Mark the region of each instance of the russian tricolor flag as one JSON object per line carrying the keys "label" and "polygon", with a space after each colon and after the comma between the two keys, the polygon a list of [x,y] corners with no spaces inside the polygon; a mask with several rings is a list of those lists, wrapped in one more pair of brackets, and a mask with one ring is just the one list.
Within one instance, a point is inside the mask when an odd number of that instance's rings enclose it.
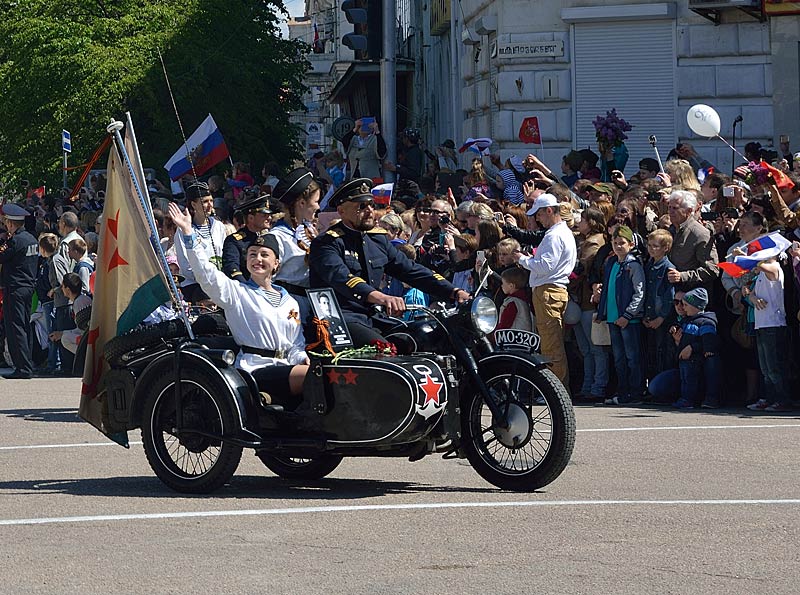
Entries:
{"label": "russian tricolor flag", "polygon": [[210,113],[208,116],[188,139],[185,145],[180,148],[164,166],[168,170],[170,179],[174,181],[191,172],[194,164],[194,172],[198,177],[229,156],[229,152],[224,140]]}
{"label": "russian tricolor flag", "polygon": [[387,206],[391,203],[391,198],[393,191],[394,183],[385,183],[375,186],[372,191],[375,203],[380,205]]}
{"label": "russian tricolor flag", "polygon": [[778,232],[774,232],[765,236],[760,237],[750,242],[744,246],[745,255],[736,256],[732,262],[719,263],[719,268],[733,277],[739,277],[755,268],[758,263],[768,259],[776,257],[792,246],[791,242],[785,238]]}

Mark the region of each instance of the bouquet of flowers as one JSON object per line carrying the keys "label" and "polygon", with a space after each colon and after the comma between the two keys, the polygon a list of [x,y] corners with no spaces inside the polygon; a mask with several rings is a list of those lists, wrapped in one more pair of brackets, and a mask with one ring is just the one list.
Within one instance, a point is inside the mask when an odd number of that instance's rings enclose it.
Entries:
{"label": "bouquet of flowers", "polygon": [[756,162],[750,161],[747,166],[748,173],[745,179],[746,183],[751,186],[760,185],[767,185],[770,181],[770,171],[764,162]]}
{"label": "bouquet of flowers", "polygon": [[597,116],[593,123],[596,133],[598,144],[611,147],[621,146],[628,137],[625,133],[632,130],[632,125],[617,116],[616,109],[614,108],[607,112],[605,117]]}

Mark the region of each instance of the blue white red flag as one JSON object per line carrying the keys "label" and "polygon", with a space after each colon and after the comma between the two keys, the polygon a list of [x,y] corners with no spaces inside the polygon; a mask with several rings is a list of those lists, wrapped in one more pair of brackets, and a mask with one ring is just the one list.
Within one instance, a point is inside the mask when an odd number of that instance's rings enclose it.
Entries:
{"label": "blue white red flag", "polygon": [[384,183],[376,186],[371,190],[374,198],[374,202],[380,205],[390,205],[394,184],[392,183]]}
{"label": "blue white red flag", "polygon": [[170,179],[174,181],[179,179],[183,176],[192,172],[194,165],[194,174],[200,176],[225,159],[230,155],[224,140],[212,116],[209,114],[187,141],[172,157],[164,166],[168,171]]}
{"label": "blue white red flag", "polygon": [[760,237],[750,242],[743,247],[745,255],[736,256],[732,262],[720,263],[719,267],[724,271],[733,277],[739,277],[752,270],[762,261],[779,256],[784,251],[791,247],[792,243],[778,232],[775,232],[770,234]]}
{"label": "blue white red flag", "polygon": [[481,154],[489,154],[489,148],[494,141],[490,138],[485,137],[474,139],[476,138],[469,137],[459,149],[459,153],[463,153],[468,150],[475,152],[480,155]]}

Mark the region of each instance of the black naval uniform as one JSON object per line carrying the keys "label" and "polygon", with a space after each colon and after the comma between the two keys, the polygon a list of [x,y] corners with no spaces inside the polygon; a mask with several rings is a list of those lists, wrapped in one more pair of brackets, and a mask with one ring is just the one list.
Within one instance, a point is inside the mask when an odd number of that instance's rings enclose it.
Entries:
{"label": "black naval uniform", "polygon": [[226,237],[223,246],[222,256],[223,272],[229,277],[241,281],[245,281],[250,278],[250,274],[247,268],[247,260],[246,256],[248,246],[257,238],[259,234],[250,230],[246,227],[242,227],[240,230]]}
{"label": "black naval uniform", "polygon": [[384,273],[389,275],[440,299],[453,299],[457,289],[442,276],[409,259],[390,242],[385,230],[378,227],[363,233],[350,228],[340,222],[312,241],[309,261],[310,269],[310,283],[312,288],[331,287],[335,291],[353,341],[357,345],[364,345],[375,339],[383,339],[373,327],[369,317],[370,305],[365,298],[372,292],[378,290]]}
{"label": "black naval uniform", "polygon": [[0,263],[2,267],[0,279],[3,289],[3,312],[5,324],[6,338],[13,363],[16,369],[15,374],[21,377],[28,377],[32,375],[33,368],[29,337],[31,307],[38,265],[38,241],[22,227],[0,248]]}

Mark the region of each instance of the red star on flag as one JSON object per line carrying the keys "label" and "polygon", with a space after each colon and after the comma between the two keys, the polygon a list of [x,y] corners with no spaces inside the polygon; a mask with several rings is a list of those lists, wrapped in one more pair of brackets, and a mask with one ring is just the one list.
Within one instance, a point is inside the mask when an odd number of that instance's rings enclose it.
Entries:
{"label": "red star on flag", "polygon": [[348,370],[344,375],[343,373],[343,377],[345,380],[345,384],[349,384],[356,385],[356,380],[358,376],[358,374],[354,372],[350,369],[348,369]]}
{"label": "red star on flag", "polygon": [[434,402],[437,407],[440,404],[439,399],[439,395],[443,384],[433,380],[428,373],[423,384],[422,382],[420,386],[426,395],[423,407],[427,406],[430,401]]}
{"label": "red star on flag", "polygon": [[336,369],[331,369],[327,374],[330,384],[339,384],[339,380],[342,375],[335,370]]}
{"label": "red star on flag", "polygon": [[119,223],[120,211],[118,208],[117,213],[115,218],[108,218],[107,221],[108,228],[112,235],[116,238],[118,237],[118,229]]}

